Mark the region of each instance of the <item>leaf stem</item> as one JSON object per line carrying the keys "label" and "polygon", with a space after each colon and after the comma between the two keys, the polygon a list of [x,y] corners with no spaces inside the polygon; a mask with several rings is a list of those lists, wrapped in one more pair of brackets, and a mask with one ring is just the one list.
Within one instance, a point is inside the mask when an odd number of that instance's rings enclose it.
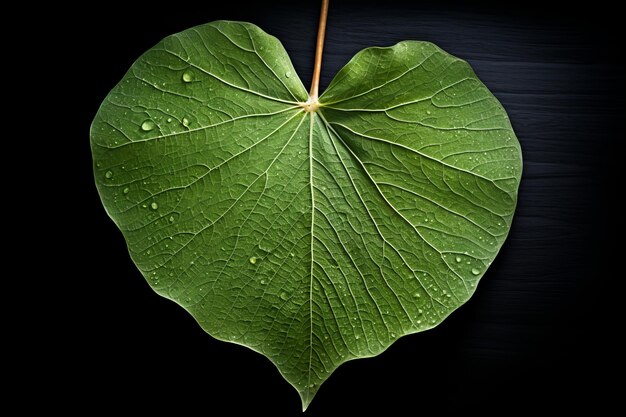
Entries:
{"label": "leaf stem", "polygon": [[313,75],[310,93],[310,101],[315,103],[318,99],[319,93],[319,83],[321,71],[322,56],[328,11],[329,4],[329,0],[322,0],[316,45],[315,61],[314,66]]}

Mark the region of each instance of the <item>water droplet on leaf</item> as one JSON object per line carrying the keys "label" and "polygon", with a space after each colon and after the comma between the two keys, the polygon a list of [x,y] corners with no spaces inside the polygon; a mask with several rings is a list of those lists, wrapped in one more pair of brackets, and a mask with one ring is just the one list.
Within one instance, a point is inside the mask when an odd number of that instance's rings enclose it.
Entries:
{"label": "water droplet on leaf", "polygon": [[252,264],[256,264],[257,260],[257,258],[255,257],[251,257],[250,256],[249,261]]}
{"label": "water droplet on leaf", "polygon": [[142,123],[141,128],[144,131],[150,131],[154,129],[155,128],[155,124],[154,122],[150,120],[147,120]]}
{"label": "water droplet on leaf", "polygon": [[472,272],[473,275],[477,275],[481,272],[476,268],[472,268],[471,272]]}
{"label": "water droplet on leaf", "polygon": [[182,79],[185,83],[189,83],[189,82],[193,81],[193,75],[191,72],[187,71],[185,71],[182,75]]}
{"label": "water droplet on leaf", "polygon": [[188,127],[190,124],[191,123],[188,118],[184,117],[182,120],[182,122],[183,126]]}
{"label": "water droplet on leaf", "polygon": [[158,204],[156,202],[152,202],[151,205],[150,205],[153,210],[157,210],[158,208]]}
{"label": "water droplet on leaf", "polygon": [[112,178],[113,174],[113,172],[109,170],[109,172],[108,170],[105,174],[105,178],[109,179]]}

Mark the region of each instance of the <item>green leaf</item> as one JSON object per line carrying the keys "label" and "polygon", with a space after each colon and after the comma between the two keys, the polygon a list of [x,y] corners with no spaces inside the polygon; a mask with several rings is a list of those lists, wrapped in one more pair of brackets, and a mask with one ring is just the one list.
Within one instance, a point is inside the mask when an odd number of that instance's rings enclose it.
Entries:
{"label": "green leaf", "polygon": [[390,48],[368,48],[356,55],[337,75],[321,98],[318,112],[306,112],[302,105],[309,98],[280,42],[252,24],[221,21],[199,26],[169,37],[142,55],[104,101],[90,129],[96,182],[105,208],[124,235],[132,258],[155,292],[180,304],[215,338],[244,345],[268,357],[300,394],[305,409],[321,385],[340,364],[352,359],[377,355],[402,336],[432,328],[469,299],[506,238],[513,217],[522,167],[520,148],[504,109],[477,77],[467,63],[426,42],[404,41]]}

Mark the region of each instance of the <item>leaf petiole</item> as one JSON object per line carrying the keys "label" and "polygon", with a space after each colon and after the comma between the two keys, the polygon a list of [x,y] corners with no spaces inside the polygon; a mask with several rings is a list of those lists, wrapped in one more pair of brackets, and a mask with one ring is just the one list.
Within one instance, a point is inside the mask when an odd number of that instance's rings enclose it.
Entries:
{"label": "leaf petiole", "polygon": [[311,89],[310,90],[310,97],[309,104],[310,106],[315,108],[307,111],[315,111],[319,106],[318,102],[319,92],[319,84],[321,69],[322,57],[328,12],[329,0],[322,0],[322,2],[316,45],[316,49],[314,67]]}

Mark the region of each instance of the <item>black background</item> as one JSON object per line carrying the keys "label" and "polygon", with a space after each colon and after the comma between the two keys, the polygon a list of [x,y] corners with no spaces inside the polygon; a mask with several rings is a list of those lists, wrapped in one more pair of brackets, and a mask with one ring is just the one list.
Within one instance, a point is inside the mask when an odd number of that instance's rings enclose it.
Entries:
{"label": "black background", "polygon": [[[610,204],[611,194],[619,191],[617,143],[624,140],[624,68],[617,63],[624,45],[618,43],[620,27],[617,14],[598,2],[591,8],[538,3],[461,5],[452,3],[337,1],[331,2],[321,84],[322,91],[334,75],[356,52],[371,45],[388,46],[405,39],[427,40],[470,62],[478,75],[506,107],[523,149],[524,167],[517,212],[509,238],[472,299],[434,330],[402,338],[377,358],[349,362],[339,368],[321,388],[306,415],[354,415],[384,410],[389,415],[440,413],[465,409],[509,415],[521,411],[574,411],[590,405],[596,412],[611,402],[613,393],[603,376],[618,372],[614,336],[621,329],[608,323],[619,307],[618,276],[604,265],[623,262],[622,243],[610,240],[621,224]],[[92,410],[173,409],[177,414],[204,408],[205,414],[265,414],[275,416],[300,414],[300,399],[267,359],[240,346],[218,342],[207,335],[183,309],[153,293],[130,260],[121,234],[103,211],[92,179],[88,129],[101,101],[139,55],[167,35],[216,19],[250,20],[282,41],[305,85],[310,84],[319,2],[264,2],[248,7],[234,0],[218,6],[180,1],[165,7],[148,3],[102,4],[82,18],[65,25],[66,36],[87,39],[89,48],[68,47],[67,53],[81,63],[80,84],[66,93],[77,96],[72,116],[81,122],[72,148],[73,194],[78,196],[82,219],[66,220],[74,224],[81,262],[68,269],[68,282],[84,296],[75,298],[65,324],[74,338],[67,340],[61,371],[71,372],[71,384],[66,388],[68,404],[80,397]]]}

